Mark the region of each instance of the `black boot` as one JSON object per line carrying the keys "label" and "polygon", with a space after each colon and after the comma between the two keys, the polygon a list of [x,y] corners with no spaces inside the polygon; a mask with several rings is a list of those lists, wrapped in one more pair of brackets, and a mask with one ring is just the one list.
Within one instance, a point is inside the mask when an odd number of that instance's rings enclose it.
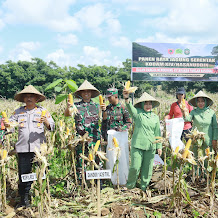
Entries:
{"label": "black boot", "polygon": [[28,194],[24,194],[26,195],[21,195],[21,199],[20,203],[16,206],[16,208],[23,207],[27,207],[25,208],[30,207],[29,196]]}

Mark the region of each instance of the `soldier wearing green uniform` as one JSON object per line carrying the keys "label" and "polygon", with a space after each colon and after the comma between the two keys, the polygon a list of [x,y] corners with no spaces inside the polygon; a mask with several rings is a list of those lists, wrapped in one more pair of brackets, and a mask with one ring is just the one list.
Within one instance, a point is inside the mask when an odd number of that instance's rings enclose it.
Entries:
{"label": "soldier wearing green uniform", "polygon": [[144,192],[150,181],[152,175],[154,158],[157,149],[159,157],[162,153],[162,146],[160,143],[154,144],[155,138],[161,135],[160,130],[160,126],[159,117],[150,110],[155,107],[159,106],[160,103],[154,98],[145,92],[139,99],[133,107],[129,100],[129,96],[128,92],[124,89],[123,93],[123,97],[125,98],[126,105],[129,112],[135,124],[134,130],[131,143],[131,166],[130,166],[128,179],[126,187],[130,189],[135,188],[136,184],[139,174],[141,174],[141,188]]}
{"label": "soldier wearing green uniform", "polygon": [[[110,160],[106,164],[106,168],[113,170],[116,159],[115,154],[111,150],[115,146],[112,146],[112,138],[115,137],[118,141],[120,149],[120,153],[118,166],[119,170],[119,185],[125,185],[128,177],[129,163],[129,157],[128,134],[128,130],[131,124],[131,119],[129,113],[126,108],[123,104],[119,103],[118,94],[118,90],[115,88],[111,88],[107,90],[107,97],[110,103],[106,108],[105,104],[100,105],[103,112],[102,131],[102,136],[106,142],[108,140],[107,151],[107,158]],[[115,171],[112,175],[111,180],[114,185],[117,185],[117,175]]]}
{"label": "soldier wearing green uniform", "polygon": [[[205,133],[204,137],[204,141],[200,149],[201,149],[203,153],[207,147],[211,147],[212,146],[216,154],[217,152],[217,148],[218,130],[217,121],[215,113],[212,109],[208,108],[213,104],[213,100],[203,92],[199,91],[193,98],[189,100],[189,103],[195,107],[197,107],[195,109],[191,111],[189,115],[185,117],[185,121],[193,121],[193,128],[198,128],[196,129],[200,132],[204,132]],[[193,150],[195,157],[198,157],[198,147],[196,146],[192,148],[194,149]],[[185,114],[183,111],[183,115],[185,116]]]}
{"label": "soldier wearing green uniform", "polygon": [[105,104],[101,105],[102,110],[103,112],[102,131],[102,137],[103,137],[106,142],[107,140],[107,131],[111,129],[122,132],[122,131],[126,131],[130,128],[131,124],[131,119],[128,111],[124,105],[120,103],[119,104],[118,95],[118,90],[115,88],[111,88],[107,90],[107,94],[106,96],[108,99],[110,103],[106,108],[106,105]]}
{"label": "soldier wearing green uniform", "polygon": [[[99,105],[92,101],[91,98],[97,97],[100,93],[95,87],[86,80],[85,80],[77,90],[74,94],[77,98],[78,97],[83,99],[79,102],[76,102],[75,105],[77,107],[78,113],[74,116],[76,129],[78,135],[83,136],[87,131],[89,136],[92,140],[86,147],[85,149],[85,153],[86,157],[88,155],[88,151],[92,144],[96,142],[98,140],[100,140],[99,119]],[[81,160],[80,155],[82,152],[82,145],[80,144],[76,146],[77,166],[77,170],[78,170],[80,175],[81,175],[82,159]],[[70,108],[72,105],[71,106],[69,102],[68,103],[67,107],[65,111],[65,116],[70,116]]]}

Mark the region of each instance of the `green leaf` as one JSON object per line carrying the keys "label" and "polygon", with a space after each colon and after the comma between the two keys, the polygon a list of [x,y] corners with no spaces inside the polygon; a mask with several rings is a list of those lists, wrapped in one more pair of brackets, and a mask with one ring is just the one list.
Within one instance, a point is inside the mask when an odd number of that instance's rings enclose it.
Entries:
{"label": "green leaf", "polygon": [[113,174],[115,171],[115,169],[116,171],[119,163],[119,160],[117,159],[114,164],[112,172]]}
{"label": "green leaf", "polygon": [[66,83],[73,93],[74,92],[78,89],[78,87],[75,81],[71,80],[66,80]]}
{"label": "green leaf", "polygon": [[53,82],[45,88],[45,92],[46,91],[53,88],[59,84],[59,83],[63,81],[63,79],[59,79]]}
{"label": "green leaf", "polygon": [[156,211],[152,214],[157,218],[161,218],[162,214],[160,212]]}
{"label": "green leaf", "polygon": [[46,178],[43,182],[42,187],[42,191],[43,193],[46,187],[46,183],[47,185],[46,180]]}
{"label": "green leaf", "polygon": [[59,104],[61,102],[65,99],[66,99],[68,95],[66,94],[61,94],[57,96],[56,95],[56,99],[55,104]]}
{"label": "green leaf", "polygon": [[56,86],[54,90],[56,91],[54,92],[60,92],[62,89],[63,88],[58,86],[57,87]]}

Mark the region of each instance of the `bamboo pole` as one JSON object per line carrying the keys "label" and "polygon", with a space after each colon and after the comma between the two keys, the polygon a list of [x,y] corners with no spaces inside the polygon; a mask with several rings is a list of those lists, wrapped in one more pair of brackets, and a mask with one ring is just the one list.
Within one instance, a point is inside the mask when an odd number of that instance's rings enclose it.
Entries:
{"label": "bamboo pole", "polygon": [[[83,157],[82,160],[82,188],[83,190],[85,186],[86,189],[88,189],[85,179],[85,165]],[[85,140],[82,145],[82,154],[84,157],[85,149]]]}
{"label": "bamboo pole", "polygon": [[167,194],[166,183],[166,148],[165,146],[164,153],[164,182],[165,196]]}
{"label": "bamboo pole", "polygon": [[100,179],[97,179],[97,217],[101,217],[101,213],[100,198]]}
{"label": "bamboo pole", "polygon": [[75,148],[73,148],[71,152],[71,154],[73,165],[74,174],[75,180],[76,185],[78,186],[78,181],[76,169],[75,158],[75,154],[74,156],[75,152]]}

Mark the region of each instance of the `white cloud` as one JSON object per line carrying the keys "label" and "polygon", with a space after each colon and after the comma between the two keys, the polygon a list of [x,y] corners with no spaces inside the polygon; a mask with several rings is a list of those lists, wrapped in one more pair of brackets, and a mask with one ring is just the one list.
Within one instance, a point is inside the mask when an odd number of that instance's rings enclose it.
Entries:
{"label": "white cloud", "polygon": [[116,56],[112,58],[111,56],[111,52],[109,51],[103,51],[96,47],[86,46],[83,47],[83,52],[79,57],[78,59],[75,54],[69,53],[65,53],[63,49],[59,49],[52,53],[48,55],[47,54],[46,61],[48,62],[52,60],[53,61],[59,66],[63,67],[66,66],[72,66],[77,67],[78,64],[82,64],[86,66],[91,65],[96,65],[103,66],[101,65],[114,66],[122,66],[122,63],[117,56]]}
{"label": "white cloud", "polygon": [[2,4],[5,10],[4,19],[6,23],[19,23],[38,24],[43,25],[55,30],[60,31],[78,30],[80,29],[78,21],[76,19],[69,15],[68,11],[70,6],[76,1],[74,0],[63,0],[65,1],[59,0],[33,0],[29,1],[25,0],[7,0]]}
{"label": "white cloud", "polygon": [[122,37],[116,37],[118,38],[113,37],[112,36],[110,40],[112,45],[116,47],[120,47],[124,48],[131,49],[131,44],[133,43],[126,37],[124,37],[120,36]]}
{"label": "white cloud", "polygon": [[97,48],[98,47],[84,46],[83,49],[83,55],[85,56],[80,57],[80,62],[84,63],[82,64],[99,65],[107,65],[109,64],[110,56],[111,55],[110,51],[102,51]]}
{"label": "white cloud", "polygon": [[58,34],[57,36],[57,40],[59,44],[64,45],[62,46],[74,45],[78,44],[78,39],[76,35],[72,34],[62,35],[63,34]]}
{"label": "white cloud", "polygon": [[151,42],[158,43],[156,42],[161,43],[188,43],[190,42],[190,38],[185,36],[183,37],[172,37],[159,32],[155,33],[154,35],[146,37],[147,38],[138,38],[134,41],[137,42]]}
{"label": "white cloud", "polygon": [[206,0],[195,0],[191,1],[187,0],[182,1],[173,1],[166,15],[151,19],[145,19],[144,22],[148,28],[148,26],[153,27],[153,29],[158,29],[158,31],[168,33],[166,34],[181,35],[188,35],[193,36],[197,38],[203,38],[201,37],[207,38],[214,34],[218,34],[218,29],[216,28],[217,24],[218,16],[218,4],[214,0],[210,1]]}
{"label": "white cloud", "polygon": [[120,22],[116,19],[109,19],[108,21],[107,19],[108,29],[111,30],[109,31],[113,33],[117,33],[121,32],[121,26]]}
{"label": "white cloud", "polygon": [[3,47],[1,45],[0,47],[0,53],[4,52],[3,51]]}
{"label": "white cloud", "polygon": [[34,51],[40,48],[40,43],[38,42],[22,42],[18,44],[17,44],[15,48],[9,52],[9,60],[16,61],[20,61],[18,60],[25,61],[31,61],[32,57],[33,58],[30,52],[30,51]]}
{"label": "white cloud", "polygon": [[0,21],[0,31],[5,25],[5,24],[1,18]]}
{"label": "white cloud", "polygon": [[151,15],[159,15],[166,12],[168,8],[169,8],[172,1],[172,0],[134,0],[135,1],[129,0],[113,0],[111,1],[115,4],[121,4],[123,9],[130,12],[137,12],[145,14],[146,16]]}
{"label": "white cloud", "polygon": [[19,43],[16,47],[19,49],[23,49],[32,51],[35,50],[39,49],[41,45],[39,42],[23,42]]}
{"label": "white cloud", "polygon": [[15,62],[20,60],[21,61],[31,61],[32,57],[33,58],[29,51],[28,51],[24,49],[20,49],[18,50],[14,50],[10,52],[9,56],[9,60],[11,60]]}
{"label": "white cloud", "polygon": [[48,54],[46,58],[45,59],[47,62],[52,61],[54,61],[57,65],[62,67],[67,66],[72,66],[72,55],[70,54],[65,54],[65,53],[63,49],[59,49],[54,52],[49,54]]}
{"label": "white cloud", "polygon": [[96,5],[88,6],[87,6],[83,8],[78,12],[75,15],[75,17],[83,23],[85,27],[87,27],[97,34],[97,35],[101,35],[106,28],[107,31],[118,32],[119,32],[121,28],[121,26],[119,20],[115,18],[117,17],[110,11],[107,11],[105,8],[106,6],[102,4],[94,4]]}

